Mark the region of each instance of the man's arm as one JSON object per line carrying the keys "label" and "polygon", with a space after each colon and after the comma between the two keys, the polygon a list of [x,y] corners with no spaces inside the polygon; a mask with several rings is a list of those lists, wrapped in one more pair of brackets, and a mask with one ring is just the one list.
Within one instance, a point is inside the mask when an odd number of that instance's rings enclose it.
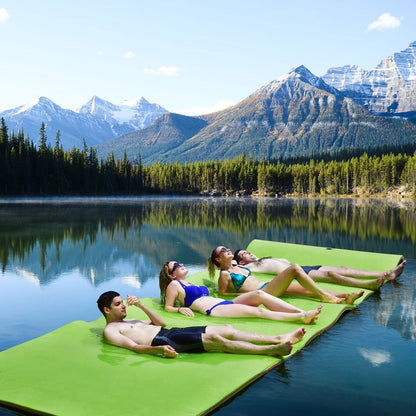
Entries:
{"label": "man's arm", "polygon": [[131,306],[132,305],[134,305],[143,310],[149,318],[151,322],[151,324],[158,326],[165,327],[166,325],[165,321],[154,311],[149,308],[140,302],[140,300],[135,296],[127,295],[127,304]]}
{"label": "man's arm", "polygon": [[176,358],[178,354],[175,349],[168,345],[156,346],[141,345],[136,343],[129,338],[121,334],[118,329],[106,327],[104,331],[105,338],[107,342],[114,345],[129,349],[137,353],[142,354],[161,355],[167,358]]}

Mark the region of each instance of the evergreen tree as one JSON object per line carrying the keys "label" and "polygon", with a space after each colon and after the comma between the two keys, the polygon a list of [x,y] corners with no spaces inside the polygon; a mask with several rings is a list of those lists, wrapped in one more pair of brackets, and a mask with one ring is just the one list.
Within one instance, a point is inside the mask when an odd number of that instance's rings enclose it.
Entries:
{"label": "evergreen tree", "polygon": [[46,150],[47,148],[47,143],[46,128],[44,122],[41,123],[40,131],[39,146],[39,150],[42,152]]}
{"label": "evergreen tree", "polygon": [[3,117],[1,118],[0,133],[0,156],[5,156],[8,152],[8,129],[5,123],[5,121]]}
{"label": "evergreen tree", "polygon": [[9,148],[8,133],[8,129],[5,123],[4,118],[1,118],[0,135],[0,193],[8,194],[9,170],[10,169],[9,162]]}

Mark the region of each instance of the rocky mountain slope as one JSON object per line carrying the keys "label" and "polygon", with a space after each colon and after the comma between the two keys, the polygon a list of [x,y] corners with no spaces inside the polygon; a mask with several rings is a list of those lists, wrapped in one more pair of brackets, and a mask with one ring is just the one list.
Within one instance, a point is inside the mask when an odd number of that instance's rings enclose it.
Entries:
{"label": "rocky mountain slope", "polygon": [[346,65],[342,67],[330,68],[322,78],[327,84],[336,88],[373,113],[380,114],[402,116],[414,118],[416,115],[416,41],[409,45],[405,50],[396,53],[382,60],[374,69],[367,71],[355,65]]}
{"label": "rocky mountain slope", "polygon": [[112,149],[116,158],[121,158],[125,150],[128,158],[132,159],[140,153],[143,163],[178,161],[214,160],[234,157],[242,153],[251,154],[256,158],[283,158],[295,156],[309,156],[313,154],[344,148],[364,148],[414,142],[416,138],[416,125],[408,121],[374,115],[348,97],[326,83],[303,66],[299,67],[269,83],[238,104],[223,111],[198,117],[188,117],[172,114],[168,114],[159,119],[151,126],[97,147],[99,155],[103,158]]}
{"label": "rocky mountain slope", "polygon": [[304,156],[341,149],[366,148],[415,143],[416,107],[416,42],[412,42],[409,47],[382,60],[377,67],[369,71],[353,65],[330,69],[322,78],[315,76],[303,65],[277,78],[234,106],[216,113],[192,117],[171,113],[156,104],[151,104],[143,98],[116,105],[95,96],[77,111],[66,110],[43,96],[33,103],[0,113],[0,117],[4,117],[9,131],[22,129],[37,144],[41,122],[46,123],[46,132],[50,143],[54,146],[56,131],[60,129],[62,146],[66,149],[81,148],[84,137],[88,146],[96,146],[100,158],[106,158],[112,151],[116,158],[122,158],[125,151],[131,161],[140,154],[144,163],[159,161],[188,161],[231,158],[244,152],[258,158],[284,158],[300,155]]}

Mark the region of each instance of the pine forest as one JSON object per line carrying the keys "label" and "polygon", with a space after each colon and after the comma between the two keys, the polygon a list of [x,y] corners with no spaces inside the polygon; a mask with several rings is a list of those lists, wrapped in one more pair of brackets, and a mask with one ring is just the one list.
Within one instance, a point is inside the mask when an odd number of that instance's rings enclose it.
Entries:
{"label": "pine forest", "polygon": [[83,149],[64,150],[60,143],[60,132],[56,131],[55,146],[48,145],[43,122],[40,128],[39,141],[37,147],[22,131],[9,133],[3,118],[0,127],[0,196],[137,195],[149,194],[278,196],[293,195],[361,195],[384,194],[393,189],[400,189],[408,195],[415,196],[416,173],[416,152],[411,147],[389,152],[362,152],[356,155],[330,157],[326,155],[318,155],[308,160],[264,161],[257,160],[243,154],[231,160],[184,163],[175,162],[165,163],[158,162],[148,166],[141,164],[140,153],[133,162],[125,156],[117,161],[111,153],[105,160],[99,161],[94,147],[87,148],[85,139]]}

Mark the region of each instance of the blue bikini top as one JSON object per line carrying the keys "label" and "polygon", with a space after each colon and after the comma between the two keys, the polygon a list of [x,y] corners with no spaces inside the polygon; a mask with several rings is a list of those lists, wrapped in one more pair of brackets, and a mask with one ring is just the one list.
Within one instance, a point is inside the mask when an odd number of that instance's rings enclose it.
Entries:
{"label": "blue bikini top", "polygon": [[185,307],[190,307],[191,304],[197,299],[204,296],[209,296],[209,291],[207,287],[206,286],[186,285],[185,285],[179,281],[178,281],[185,291],[185,295],[184,304]]}
{"label": "blue bikini top", "polygon": [[238,291],[242,286],[247,278],[247,277],[251,275],[251,270],[243,266],[238,266],[248,271],[248,275],[246,277],[244,274],[240,274],[231,272],[229,272],[234,286],[236,291]]}

